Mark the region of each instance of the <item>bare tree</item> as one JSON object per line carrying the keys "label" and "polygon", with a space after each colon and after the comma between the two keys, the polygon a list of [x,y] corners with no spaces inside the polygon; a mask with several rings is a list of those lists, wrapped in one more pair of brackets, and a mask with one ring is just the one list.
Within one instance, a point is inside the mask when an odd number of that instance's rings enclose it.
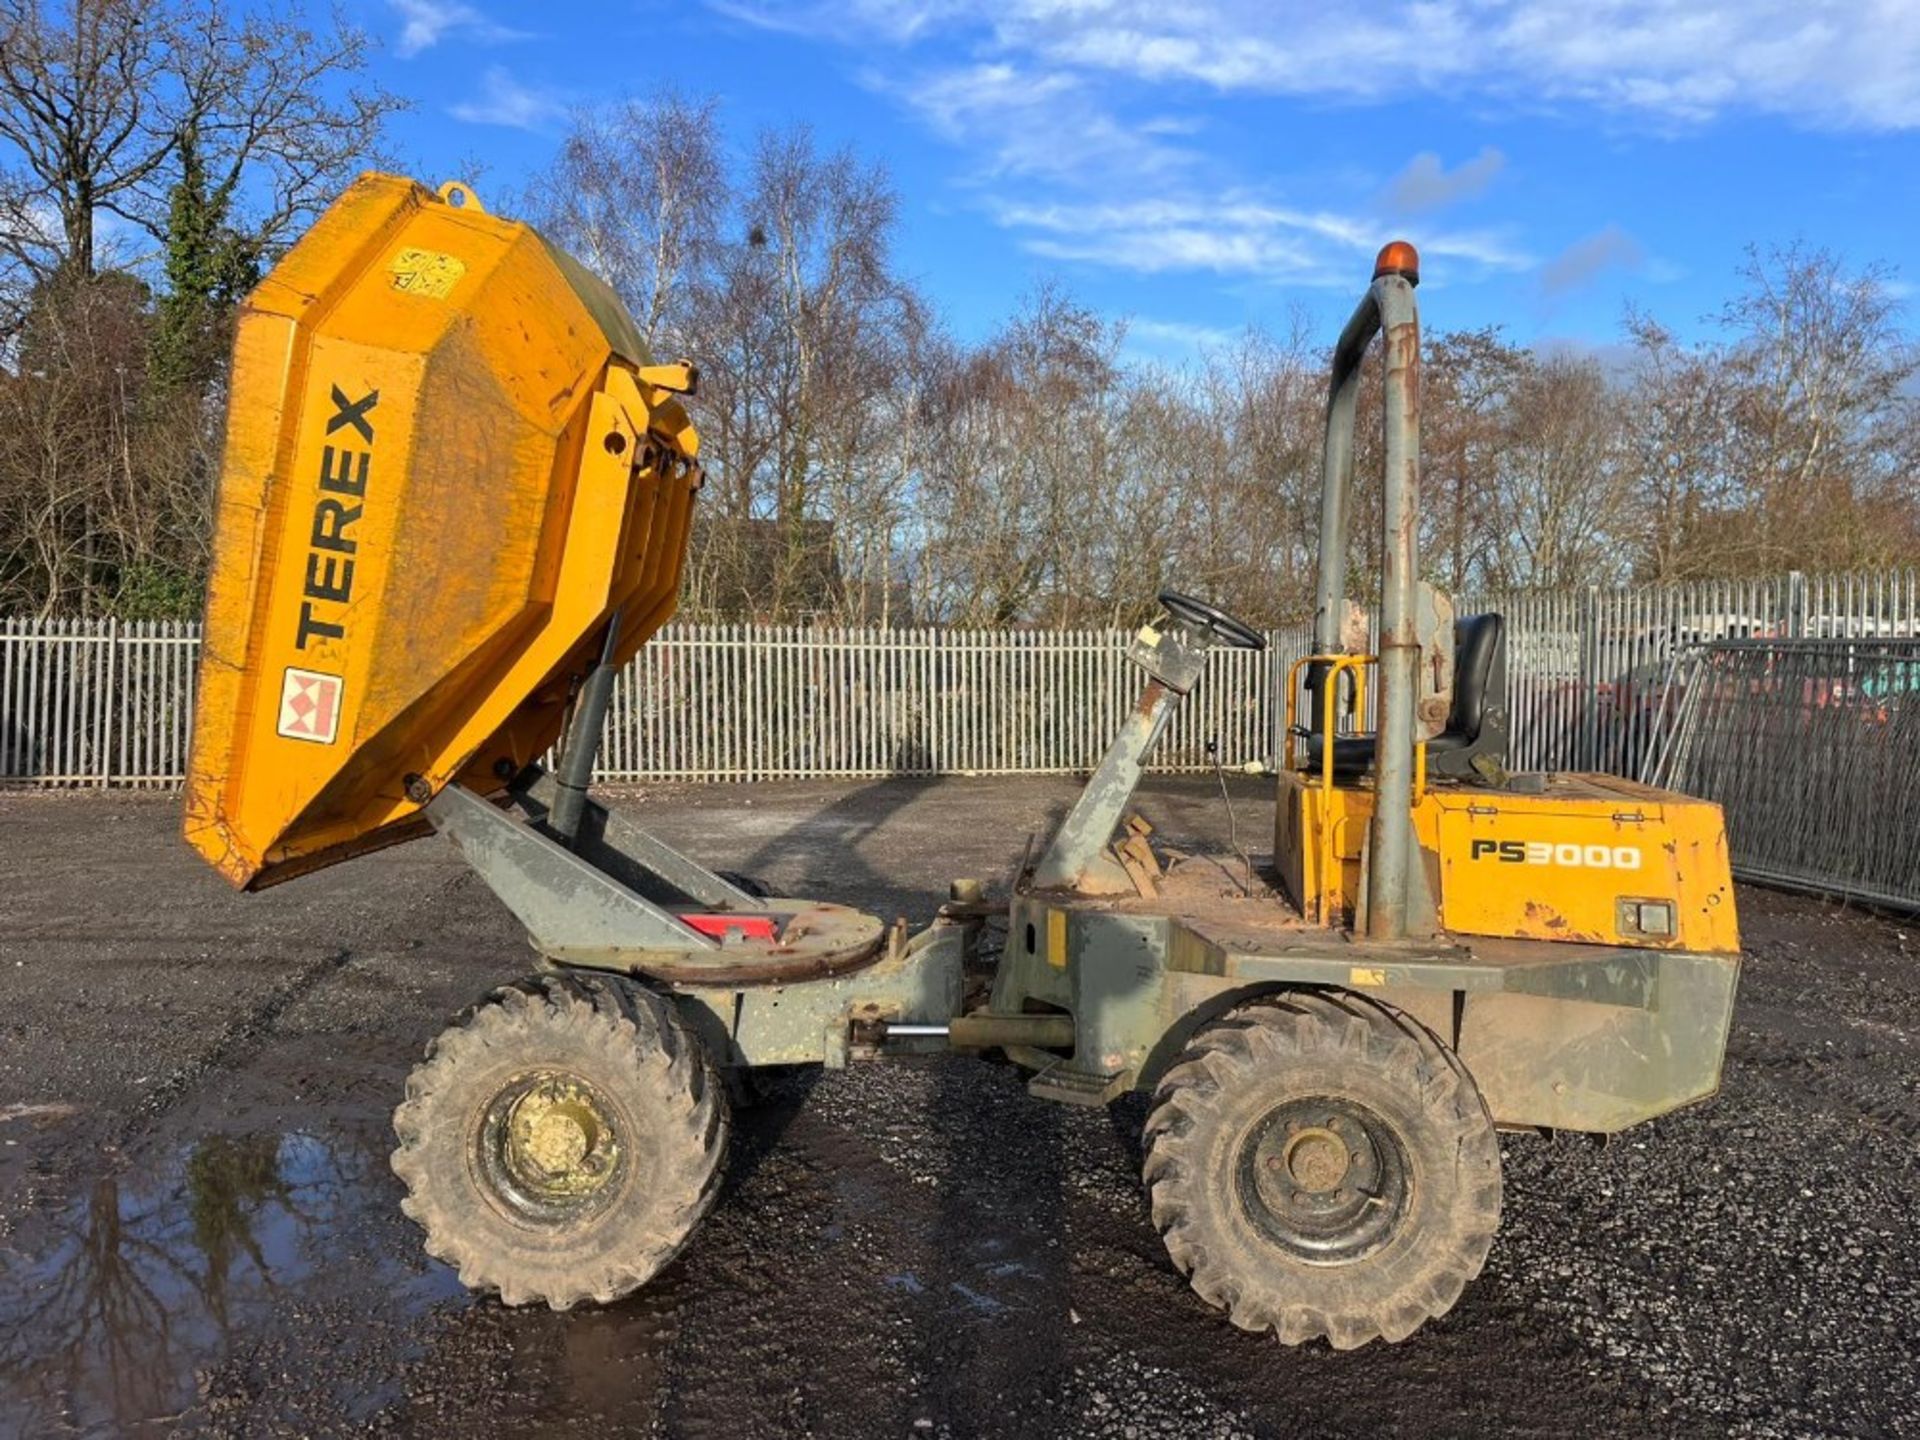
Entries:
{"label": "bare tree", "polygon": [[1733,415],[1727,366],[1718,348],[1681,346],[1668,329],[1643,313],[1629,311],[1627,327],[1636,349],[1635,373],[1625,396],[1636,521],[1622,527],[1637,546],[1636,573],[1647,579],[1669,583],[1739,569],[1723,522],[1740,503],[1740,485],[1730,473]]}
{"label": "bare tree", "polygon": [[66,14],[37,0],[0,0],[0,137],[9,149],[0,236],[11,258],[37,281],[67,267],[87,277],[96,271],[96,212],[138,210],[141,189],[156,179],[174,144],[161,113],[160,91],[166,83],[166,28],[147,25],[143,6],[128,0],[79,1]]}
{"label": "bare tree", "polygon": [[1113,464],[1114,433],[1120,401],[1118,354],[1122,329],[1049,285],[1029,295],[1009,323],[976,352],[948,348],[927,397],[930,432],[918,498],[924,526],[918,560],[923,601],[936,615],[969,624],[1004,625],[1027,619],[1074,625],[1128,604],[1116,579],[1114,537],[1151,519],[1140,504],[1141,485],[1159,478]]}
{"label": "bare tree", "polygon": [[608,107],[576,111],[552,168],[535,180],[528,193],[527,215],[613,286],[634,313],[649,346],[665,345],[682,354],[689,343],[689,312],[702,261],[718,243],[720,221],[730,200],[713,98],[690,99],[668,89],[646,99],[628,98]]}
{"label": "bare tree", "polygon": [[1503,521],[1493,536],[1491,581],[1503,586],[1560,586],[1595,583],[1619,579],[1622,557],[1613,536],[1628,488],[1619,413],[1606,376],[1596,361],[1559,356],[1528,361],[1509,395],[1493,490]]}
{"label": "bare tree", "polygon": [[182,391],[157,404],[147,372],[153,316],[144,287],[126,274],[108,274],[92,280],[57,281],[43,288],[16,344],[17,370],[0,373],[0,611],[52,614],[112,612],[134,616],[187,614],[196,611],[207,558],[217,414],[213,399]]}
{"label": "bare tree", "polygon": [[156,240],[163,239],[184,145],[193,147],[224,217],[259,254],[269,253],[329,199],[363,156],[398,99],[358,81],[367,56],[365,35],[336,18],[316,27],[292,9],[263,8],[237,15],[221,0],[181,0],[155,5],[128,0],[0,0],[0,148],[6,180],[0,191],[0,247],[36,282],[67,269],[89,277],[99,268],[98,223],[104,211]]}
{"label": "bare tree", "polygon": [[1513,518],[1500,502],[1497,479],[1508,406],[1515,384],[1527,369],[1527,356],[1490,329],[1437,334],[1430,339],[1422,366],[1423,431],[1421,440],[1423,521],[1422,543],[1431,575],[1454,592],[1463,591],[1483,576]]}
{"label": "bare tree", "polygon": [[[1124,325],[1044,280],[979,344],[948,336],[893,254],[899,207],[885,169],[789,127],[730,150],[714,102],[665,92],[576,115],[551,169],[528,189],[528,216],[615,285],[654,348],[702,366],[697,412],[711,481],[688,570],[688,613],[737,618],[932,619],[972,625],[1128,623],[1149,613],[1163,585],[1195,590],[1265,624],[1301,620],[1313,604],[1329,337],[1296,320],[1168,367],[1129,359]],[[0,263],[17,277],[12,316],[0,316],[0,605],[38,610],[190,611],[203,561],[225,316],[254,273],[370,145],[393,99],[359,86],[365,42],[343,23],[307,24],[295,10],[228,11],[224,0],[170,0],[148,15],[130,0],[0,0]],[[1853,272],[1825,252],[1790,249],[1751,256],[1715,339],[1687,344],[1647,315],[1627,316],[1632,366],[1532,352],[1489,330],[1429,335],[1423,374],[1423,546],[1429,577],[1456,590],[1887,563],[1920,551],[1920,354],[1879,271]],[[1356,594],[1378,575],[1381,387],[1371,364],[1361,386],[1351,569]],[[112,231],[164,242],[165,265],[115,266]]]}
{"label": "bare tree", "polygon": [[1734,338],[1723,357],[1732,393],[1731,470],[1745,490],[1738,514],[1721,517],[1741,539],[1743,568],[1757,569],[1807,565],[1841,567],[1868,562],[1883,555],[1872,519],[1890,498],[1904,499],[1910,536],[1912,476],[1895,462],[1898,446],[1889,442],[1913,423],[1910,383],[1920,371],[1920,350],[1898,328],[1898,306],[1878,269],[1850,274],[1835,255],[1796,247],[1750,255],[1742,273],[1747,288],[1727,306],[1721,321]]}
{"label": "bare tree", "polygon": [[817,569],[803,550],[820,532],[811,522],[832,520],[850,609],[862,613],[885,606],[868,595],[871,585],[887,586],[900,518],[898,502],[907,478],[902,427],[912,422],[909,369],[927,328],[923,301],[893,271],[890,250],[897,205],[885,173],[845,151],[822,153],[806,129],[764,132],[758,139],[734,198],[731,240],[695,292],[696,346],[704,377],[699,411],[724,510],[736,521],[767,519],[786,553],[777,569],[771,611],[784,611],[789,579]]}

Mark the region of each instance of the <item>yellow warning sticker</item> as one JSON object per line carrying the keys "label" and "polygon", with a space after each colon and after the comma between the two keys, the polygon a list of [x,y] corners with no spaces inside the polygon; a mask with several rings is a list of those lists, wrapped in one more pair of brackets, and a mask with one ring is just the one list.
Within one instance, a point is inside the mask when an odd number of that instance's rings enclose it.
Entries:
{"label": "yellow warning sticker", "polygon": [[1387,984],[1386,971],[1378,968],[1350,967],[1349,984],[1353,986],[1366,986],[1377,987]]}
{"label": "yellow warning sticker", "polygon": [[409,294],[432,299],[444,299],[464,274],[466,267],[463,261],[452,255],[418,248],[400,250],[389,268],[393,288]]}

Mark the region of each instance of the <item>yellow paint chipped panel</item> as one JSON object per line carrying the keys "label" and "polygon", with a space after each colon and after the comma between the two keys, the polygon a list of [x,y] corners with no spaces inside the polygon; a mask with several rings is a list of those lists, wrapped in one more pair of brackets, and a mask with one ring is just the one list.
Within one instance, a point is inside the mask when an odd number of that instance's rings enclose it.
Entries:
{"label": "yellow paint chipped panel", "polygon": [[[1630,803],[1596,785],[1595,793],[1513,797],[1497,792],[1462,803],[1472,792],[1447,792],[1437,825],[1443,922],[1458,933],[1722,952],[1740,947],[1719,807],[1678,795],[1645,790]],[[1671,934],[1648,934],[1622,925],[1633,907],[1648,901],[1671,903],[1676,921]]]}

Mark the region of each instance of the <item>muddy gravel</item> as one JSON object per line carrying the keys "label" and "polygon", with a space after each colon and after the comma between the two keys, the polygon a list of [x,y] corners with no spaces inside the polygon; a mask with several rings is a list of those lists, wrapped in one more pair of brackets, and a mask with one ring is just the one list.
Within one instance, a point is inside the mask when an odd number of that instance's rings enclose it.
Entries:
{"label": "muddy gravel", "polygon": [[[1288,1436],[1920,1436],[1920,931],[1806,898],[1741,891],[1749,953],[1722,1096],[1601,1146],[1581,1139],[1506,1138],[1506,1219],[1485,1274],[1452,1313],[1402,1346],[1288,1351],[1235,1330],[1185,1288],[1149,1225],[1137,1181],[1139,1105],[1087,1112],[1038,1102],[1007,1066],[956,1059],[784,1075],[738,1123],[725,1195],[681,1259],[644,1294],[601,1312],[525,1313],[467,1296],[399,1213],[387,1122],[409,1067],[449,1015],[530,962],[519,928],[440,840],[424,840],[255,896],[234,896],[175,839],[176,808],[165,796],[0,795],[0,1437],[85,1435]],[[673,843],[778,885],[925,920],[951,875],[1006,876],[1028,838],[1072,799],[1067,782],[960,780],[669,789],[620,799]],[[1148,786],[1142,807],[1167,836],[1217,844],[1227,829],[1217,791],[1173,781]],[[1261,803],[1251,787],[1240,798],[1243,832]]]}

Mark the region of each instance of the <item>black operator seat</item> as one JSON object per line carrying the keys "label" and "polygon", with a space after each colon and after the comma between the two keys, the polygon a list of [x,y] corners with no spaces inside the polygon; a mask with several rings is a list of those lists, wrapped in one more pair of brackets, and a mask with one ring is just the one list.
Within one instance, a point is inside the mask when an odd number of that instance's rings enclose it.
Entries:
{"label": "black operator seat", "polygon": [[[1504,618],[1497,612],[1459,618],[1455,625],[1455,670],[1453,696],[1446,728],[1427,743],[1427,772],[1434,776],[1498,783],[1505,775],[1508,726],[1506,703],[1506,642]],[[1370,735],[1335,736],[1332,753],[1336,779],[1354,779],[1369,772],[1374,760],[1374,737]],[[1306,735],[1306,748],[1316,771],[1323,761],[1325,736],[1316,732]]]}

